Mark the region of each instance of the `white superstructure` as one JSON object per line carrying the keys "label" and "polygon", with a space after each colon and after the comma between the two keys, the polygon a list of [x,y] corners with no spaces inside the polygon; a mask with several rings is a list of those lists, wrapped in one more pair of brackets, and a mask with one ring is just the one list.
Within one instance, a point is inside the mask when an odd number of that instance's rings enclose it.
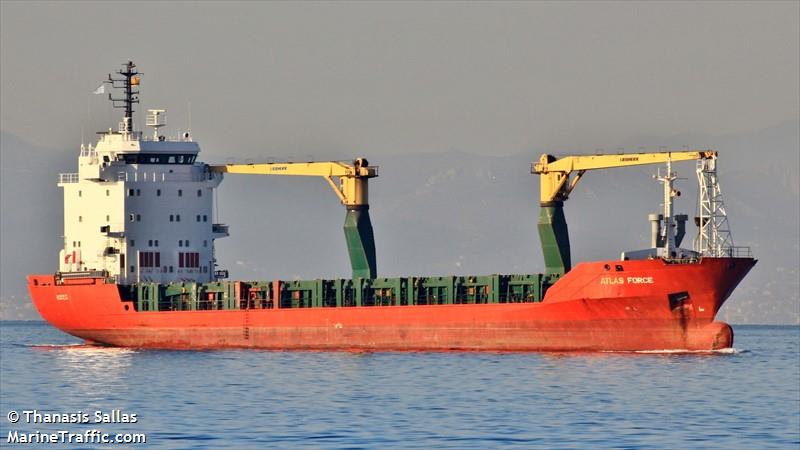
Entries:
{"label": "white superstructure", "polygon": [[64,189],[64,246],[60,254],[60,272],[104,270],[119,283],[189,281],[205,282],[215,280],[214,240],[228,235],[226,226],[213,223],[213,206],[214,190],[222,180],[222,174],[209,172],[207,165],[197,161],[199,147],[187,132],[175,139],[158,135],[159,128],[164,125],[164,110],[151,110],[147,122],[156,131],[152,137],[145,137],[131,125],[132,103],[138,102],[131,87],[139,84],[131,62],[123,73],[125,80],[109,80],[122,83],[126,90],[126,114],[118,130],[102,133],[96,146],[81,146],[78,173],[60,174],[58,185]]}

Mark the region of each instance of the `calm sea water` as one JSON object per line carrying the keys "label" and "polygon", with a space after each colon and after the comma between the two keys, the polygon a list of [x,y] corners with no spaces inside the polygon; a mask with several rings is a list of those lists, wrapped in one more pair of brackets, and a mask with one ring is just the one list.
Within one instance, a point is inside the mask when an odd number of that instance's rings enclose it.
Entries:
{"label": "calm sea water", "polygon": [[[0,447],[7,447],[8,431],[35,432],[100,430],[109,433],[147,433],[147,444],[116,448],[482,448],[800,448],[800,327],[736,327],[736,350],[725,353],[701,354],[357,353],[238,351],[145,351],[81,346],[78,340],[41,323],[0,323]],[[47,424],[9,423],[9,411],[35,410],[52,413],[88,412],[120,410],[138,416],[136,424]],[[75,444],[68,448],[93,448]]]}

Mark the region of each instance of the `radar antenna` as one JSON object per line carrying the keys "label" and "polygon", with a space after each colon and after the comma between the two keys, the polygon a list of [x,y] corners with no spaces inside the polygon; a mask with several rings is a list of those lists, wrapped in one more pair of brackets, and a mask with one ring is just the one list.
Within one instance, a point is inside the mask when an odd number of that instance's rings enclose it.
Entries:
{"label": "radar antenna", "polygon": [[139,103],[138,95],[139,91],[134,89],[138,86],[140,81],[139,72],[135,70],[136,66],[132,61],[123,64],[124,69],[116,72],[123,78],[115,78],[109,73],[108,82],[112,88],[119,89],[124,89],[125,98],[115,98],[109,93],[109,99],[115,108],[125,108],[125,114],[120,132],[125,133],[130,133],[134,131],[133,122],[133,104]]}

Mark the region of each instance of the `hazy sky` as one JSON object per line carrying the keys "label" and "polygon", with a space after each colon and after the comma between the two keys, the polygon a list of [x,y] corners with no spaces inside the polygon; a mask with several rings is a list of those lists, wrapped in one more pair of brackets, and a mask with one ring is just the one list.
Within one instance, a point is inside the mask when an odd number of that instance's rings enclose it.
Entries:
{"label": "hazy sky", "polygon": [[187,105],[191,102],[192,129],[207,155],[338,157],[458,149],[476,153],[509,153],[607,148],[633,136],[695,132],[715,134],[747,132],[800,117],[800,2],[480,3],[357,3],[23,2],[1,2],[0,76],[2,129],[40,146],[77,148],[83,125],[87,136],[117,123],[120,111],[111,112],[103,97],[90,94],[110,71],[117,70],[126,59],[133,59],[144,74],[140,109],[160,107],[168,109],[168,135],[188,126]]}

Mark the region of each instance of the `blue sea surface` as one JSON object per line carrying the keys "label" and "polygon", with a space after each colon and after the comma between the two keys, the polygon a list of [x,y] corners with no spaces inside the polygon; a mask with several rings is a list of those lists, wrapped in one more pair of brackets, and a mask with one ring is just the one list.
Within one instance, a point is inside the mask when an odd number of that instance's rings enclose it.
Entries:
{"label": "blue sea surface", "polygon": [[[205,448],[209,449],[286,448],[456,448],[629,448],[633,449],[712,448],[739,449],[800,448],[800,326],[736,326],[735,350],[712,353],[601,353],[577,354],[517,353],[406,353],[286,352],[237,350],[213,351],[133,350],[87,346],[41,322],[1,322],[0,331],[0,447],[57,448],[61,446],[7,444],[9,433],[51,433],[62,429],[79,434],[94,428],[107,433],[146,433],[147,444],[116,445],[112,448]],[[90,423],[66,424],[9,422],[8,413],[35,410],[50,413],[89,413]],[[117,411],[138,416],[135,424],[94,424],[94,411]],[[72,444],[65,448],[110,448],[102,445]]]}

